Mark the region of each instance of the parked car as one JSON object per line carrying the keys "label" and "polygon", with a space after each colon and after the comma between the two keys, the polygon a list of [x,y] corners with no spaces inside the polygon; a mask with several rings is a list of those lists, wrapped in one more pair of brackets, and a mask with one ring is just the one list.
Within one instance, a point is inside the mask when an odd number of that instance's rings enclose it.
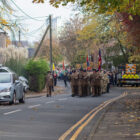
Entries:
{"label": "parked car", "polygon": [[20,75],[19,79],[22,83],[24,87],[24,91],[26,94],[29,89],[29,85],[28,81],[25,77],[21,76]]}
{"label": "parked car", "polygon": [[4,66],[0,65],[0,72],[12,72],[15,73],[7,67],[2,67]]}
{"label": "parked car", "polygon": [[25,96],[24,87],[21,81],[19,80],[18,79],[17,75],[15,73],[11,72],[0,72],[0,102],[9,102],[9,104],[15,104],[17,100],[21,103],[24,103],[25,101]]}

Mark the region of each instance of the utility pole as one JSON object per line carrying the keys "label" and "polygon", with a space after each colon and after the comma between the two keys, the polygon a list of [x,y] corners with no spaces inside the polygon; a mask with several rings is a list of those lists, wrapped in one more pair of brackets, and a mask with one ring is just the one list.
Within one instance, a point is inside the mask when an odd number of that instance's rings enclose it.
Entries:
{"label": "utility pole", "polygon": [[52,19],[51,15],[49,15],[49,19],[50,33],[50,69],[52,73]]}
{"label": "utility pole", "polygon": [[34,55],[33,59],[36,57],[40,49],[42,44],[49,29],[50,29],[50,69],[52,73],[52,18],[50,14],[49,16],[49,24],[45,32],[39,45]]}
{"label": "utility pole", "polygon": [[50,27],[51,26],[48,26],[44,34],[38,47],[34,55],[33,59],[36,57],[40,49],[43,42],[48,31]]}
{"label": "utility pole", "polygon": [[21,32],[19,28],[19,45],[18,45],[20,48],[21,44]]}

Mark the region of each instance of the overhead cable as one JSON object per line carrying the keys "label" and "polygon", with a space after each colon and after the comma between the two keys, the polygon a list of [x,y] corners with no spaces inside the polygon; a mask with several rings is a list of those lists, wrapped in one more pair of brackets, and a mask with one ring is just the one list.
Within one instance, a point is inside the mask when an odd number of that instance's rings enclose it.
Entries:
{"label": "overhead cable", "polygon": [[44,20],[39,20],[35,18],[32,17],[23,11],[13,0],[11,0],[12,3],[25,15],[31,19],[38,21],[42,21]]}

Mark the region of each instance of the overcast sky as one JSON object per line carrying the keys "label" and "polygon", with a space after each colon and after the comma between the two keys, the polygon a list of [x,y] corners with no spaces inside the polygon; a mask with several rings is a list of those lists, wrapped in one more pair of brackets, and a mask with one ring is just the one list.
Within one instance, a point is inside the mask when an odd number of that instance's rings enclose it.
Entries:
{"label": "overcast sky", "polygon": [[[40,40],[40,35],[45,29],[47,25],[46,22],[47,16],[51,15],[49,14],[53,15],[54,19],[56,17],[58,17],[58,28],[72,16],[74,12],[72,11],[72,7],[70,6],[62,7],[62,6],[59,8],[55,8],[50,5],[48,4],[50,3],[38,4],[34,4],[33,5],[32,0],[11,0],[11,4],[14,9],[15,9],[16,15],[21,16],[21,20],[23,16],[24,20],[19,21],[22,23],[22,27],[25,27],[23,28],[27,30],[25,31],[21,31],[23,32],[21,35],[21,40],[25,40],[26,39],[29,41],[33,41]],[[34,20],[34,17],[42,17],[40,18],[35,18]]]}

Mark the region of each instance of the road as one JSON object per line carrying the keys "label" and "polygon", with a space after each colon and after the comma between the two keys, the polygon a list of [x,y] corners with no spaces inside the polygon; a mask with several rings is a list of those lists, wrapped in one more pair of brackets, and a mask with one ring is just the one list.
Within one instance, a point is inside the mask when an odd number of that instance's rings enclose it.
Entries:
{"label": "road", "polygon": [[[112,88],[108,94],[103,94],[102,96],[98,97],[71,97],[70,88],[71,87],[69,87],[65,89],[65,94],[58,95],[50,97],[44,97],[46,96],[36,98],[32,98],[26,99],[26,103],[24,104],[18,104],[10,106],[8,105],[0,105],[0,140],[53,140],[57,140],[61,138],[64,139],[63,134],[87,114],[96,107],[100,105],[102,103],[113,98],[120,96],[125,90],[125,89],[116,87]],[[90,129],[97,121],[99,117],[97,117],[101,114],[99,112],[92,121],[85,126],[78,136],[77,139],[84,139],[83,137],[87,135],[88,134]],[[74,133],[79,126],[76,126],[73,131],[69,131],[65,139],[70,139],[70,138]],[[88,118],[84,120],[85,123]]]}

